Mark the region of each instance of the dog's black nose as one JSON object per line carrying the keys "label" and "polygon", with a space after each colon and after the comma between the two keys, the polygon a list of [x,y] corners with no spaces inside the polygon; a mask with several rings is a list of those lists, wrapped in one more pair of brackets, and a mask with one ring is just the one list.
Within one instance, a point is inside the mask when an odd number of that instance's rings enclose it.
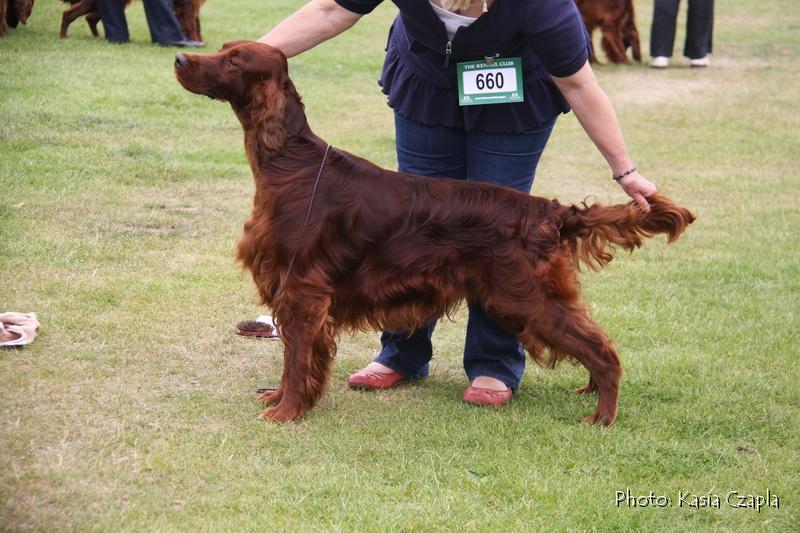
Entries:
{"label": "dog's black nose", "polygon": [[185,67],[188,63],[188,60],[184,54],[180,53],[178,53],[175,58],[175,67],[177,68],[181,68]]}

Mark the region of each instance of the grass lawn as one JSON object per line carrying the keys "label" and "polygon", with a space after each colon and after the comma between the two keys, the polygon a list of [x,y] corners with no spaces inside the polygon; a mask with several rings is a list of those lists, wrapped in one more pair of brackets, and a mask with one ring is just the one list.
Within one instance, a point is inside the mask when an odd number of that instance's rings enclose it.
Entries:
{"label": "grass lawn", "polygon": [[[633,255],[621,254],[605,271],[584,275],[585,292],[594,314],[617,344],[626,369],[616,427],[604,430],[578,423],[596,401],[571,393],[586,382],[587,371],[570,364],[546,371],[531,365],[513,403],[501,410],[474,409],[459,402],[467,382],[461,364],[465,312],[437,328],[431,376],[424,382],[377,394],[349,391],[344,379],[375,356],[376,334],[343,336],[328,393],[301,422],[276,426],[257,420],[256,387],[276,384],[282,367],[281,345],[234,336],[234,323],[261,314],[252,282],[233,260],[233,249],[251,205],[252,181],[244,156],[239,125],[228,106],[184,92],[171,73],[174,50],[150,45],[141,2],[127,10],[133,43],[119,47],[92,38],[82,20],[72,26],[69,40],[58,40],[61,4],[37,1],[29,25],[10,31],[0,43],[0,310],[35,311],[43,324],[38,340],[28,348],[0,350],[0,529],[15,530],[634,530],[788,531],[800,524],[800,370],[800,238],[800,75],[800,13],[794,0],[718,2],[712,67],[690,71],[679,32],[674,68],[656,72],[641,64],[595,69],[617,109],[635,162],[665,193],[695,211],[700,218],[674,246],[655,239]],[[388,2],[346,34],[289,63],[315,132],[334,144],[388,167],[395,166],[391,114],[376,85],[393,6]],[[592,196],[607,203],[626,199],[572,114],[561,118],[539,169],[533,193],[570,202]],[[258,37],[302,1],[210,0],[202,10],[204,36],[214,51],[226,40]],[[768,490],[780,498],[780,508],[732,508],[724,501],[729,492],[766,496]],[[616,490],[639,496],[667,496],[671,506],[643,508],[615,504]],[[721,496],[721,508],[680,506],[679,493]],[[644,49],[649,38],[651,0],[637,2]]]}

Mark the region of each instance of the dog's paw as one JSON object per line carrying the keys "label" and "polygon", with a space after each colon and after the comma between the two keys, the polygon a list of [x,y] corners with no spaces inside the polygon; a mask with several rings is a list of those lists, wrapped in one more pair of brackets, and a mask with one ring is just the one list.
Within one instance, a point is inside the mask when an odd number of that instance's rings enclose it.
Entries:
{"label": "dog's paw", "polygon": [[597,392],[597,387],[593,379],[590,378],[586,386],[575,389],[575,394],[586,394],[593,393]]}
{"label": "dog's paw", "polygon": [[595,425],[605,426],[605,427],[613,425],[615,421],[616,415],[606,414],[598,412],[593,413],[593,415],[587,416],[582,419],[584,423]]}
{"label": "dog's paw", "polygon": [[271,421],[278,423],[286,422],[298,419],[303,415],[303,412],[297,409],[282,406],[281,404],[267,409],[260,414],[259,419]]}
{"label": "dog's paw", "polygon": [[258,401],[265,405],[269,406],[273,406],[278,404],[282,398],[283,392],[279,389],[272,391],[267,391],[262,394],[258,397]]}

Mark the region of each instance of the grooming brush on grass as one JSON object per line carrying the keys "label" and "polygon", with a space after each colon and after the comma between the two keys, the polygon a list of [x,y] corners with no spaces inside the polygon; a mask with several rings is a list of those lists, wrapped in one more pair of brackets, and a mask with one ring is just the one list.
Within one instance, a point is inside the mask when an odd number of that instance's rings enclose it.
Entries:
{"label": "grooming brush on grass", "polygon": [[271,317],[267,316],[261,316],[254,320],[248,320],[242,321],[237,324],[237,334],[243,336],[247,336],[263,338],[278,338],[278,334]]}

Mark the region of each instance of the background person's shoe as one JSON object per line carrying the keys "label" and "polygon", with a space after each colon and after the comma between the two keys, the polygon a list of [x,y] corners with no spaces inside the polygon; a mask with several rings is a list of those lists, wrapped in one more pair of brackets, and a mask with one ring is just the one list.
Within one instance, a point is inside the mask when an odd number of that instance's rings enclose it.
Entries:
{"label": "background person's shoe", "polygon": [[510,401],[512,394],[511,387],[501,391],[476,387],[471,385],[464,393],[463,397],[463,401],[470,404],[484,406],[492,406],[499,407],[505,405]]}
{"label": "background person's shoe", "polygon": [[661,69],[669,67],[669,58],[665,56],[657,56],[652,58],[649,65],[653,68]]}
{"label": "background person's shoe", "polygon": [[406,380],[406,376],[399,372],[384,373],[362,369],[349,376],[347,382],[349,387],[355,389],[364,389],[369,390],[386,389],[394,387],[399,383]]}
{"label": "background person's shoe", "polygon": [[694,59],[690,59],[690,67],[695,68],[701,68],[708,67],[709,65],[709,60],[707,56],[706,57]]}

